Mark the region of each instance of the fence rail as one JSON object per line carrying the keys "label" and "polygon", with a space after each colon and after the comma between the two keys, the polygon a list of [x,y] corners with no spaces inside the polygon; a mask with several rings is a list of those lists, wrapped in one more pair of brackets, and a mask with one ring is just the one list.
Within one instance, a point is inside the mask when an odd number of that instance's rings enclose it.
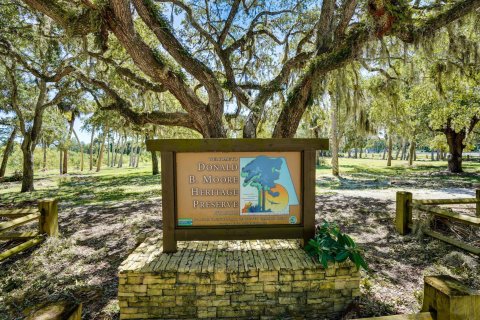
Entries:
{"label": "fence rail", "polygon": [[30,231],[28,232],[8,233],[1,233],[0,236],[0,240],[9,240],[28,239],[33,238],[41,234],[37,231]]}
{"label": "fence rail", "polygon": [[12,209],[6,210],[4,209],[0,210],[0,217],[13,218],[17,218],[22,217],[29,214],[35,213],[39,212],[37,208],[22,208],[20,209]]}
{"label": "fence rail", "polygon": [[423,304],[420,312],[415,314],[409,314],[357,319],[360,320],[448,320],[471,320],[480,319],[480,293],[468,287],[454,278],[444,275],[430,276],[424,277]]}
{"label": "fence rail", "polygon": [[444,208],[438,208],[425,205],[413,204],[411,208],[415,209],[438,216],[446,218],[460,222],[476,226],[480,226],[480,218],[474,217],[468,215],[457,213],[452,210]]}
{"label": "fence rail", "polygon": [[[58,236],[58,218],[57,199],[40,200],[37,208],[30,208],[6,210],[0,210],[0,217],[5,217],[11,220],[0,223],[0,241],[11,240],[28,240],[20,244],[3,252],[0,253],[0,261],[4,260],[11,256],[34,246],[42,242],[46,236]],[[38,219],[38,231],[14,232],[5,232],[12,229],[33,221]]]}
{"label": "fence rail", "polygon": [[[412,193],[403,191],[397,192],[396,199],[396,211],[395,226],[398,233],[402,235],[409,233],[413,226],[413,208],[433,215],[469,225],[480,226],[480,190],[476,190],[476,198],[436,199],[414,200]],[[423,228],[424,235],[425,234],[448,243],[480,256],[480,249],[467,243],[444,235],[427,228]],[[468,215],[457,213],[450,209],[437,207],[432,207],[432,205],[443,205],[445,204],[476,204],[476,217]]]}
{"label": "fence rail", "polygon": [[412,200],[412,204],[431,205],[454,204],[475,204],[480,203],[480,199],[474,198],[457,198],[453,199],[432,199]]}
{"label": "fence rail", "polygon": [[464,242],[444,235],[440,233],[434,231],[430,229],[424,229],[423,232],[427,235],[455,246],[472,253],[478,255],[480,255],[480,248],[475,247],[468,244]]}
{"label": "fence rail", "polygon": [[32,221],[40,218],[41,214],[40,212],[36,212],[38,213],[33,213],[13,220],[1,223],[0,224],[0,233],[2,233],[13,228],[17,227],[30,222]]}

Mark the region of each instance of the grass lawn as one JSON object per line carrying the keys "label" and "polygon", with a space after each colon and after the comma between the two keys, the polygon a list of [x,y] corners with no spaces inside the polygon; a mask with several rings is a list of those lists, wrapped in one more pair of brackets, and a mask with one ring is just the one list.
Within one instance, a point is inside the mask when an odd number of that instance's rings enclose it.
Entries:
{"label": "grass lawn", "polygon": [[151,167],[147,165],[139,168],[105,168],[98,172],[91,173],[87,171],[82,172],[76,171],[70,174],[62,176],[58,175],[57,171],[38,172],[35,177],[35,187],[36,191],[31,193],[20,193],[20,183],[6,183],[0,184],[0,194],[1,204],[5,206],[28,202],[33,202],[41,198],[58,198],[64,206],[76,206],[84,204],[110,206],[120,201],[139,201],[157,197],[160,197],[161,185],[160,176],[153,176],[151,173]]}
{"label": "grass lawn", "polygon": [[391,168],[386,166],[386,160],[376,159],[362,159],[340,158],[340,174],[342,178],[338,179],[331,176],[330,158],[323,158],[320,165],[317,170],[317,186],[322,188],[333,189],[366,188],[378,188],[399,187],[399,186],[416,188],[459,187],[470,188],[480,183],[480,163],[474,162],[464,162],[463,166],[465,172],[461,174],[452,174],[447,171],[447,161],[416,161],[413,166],[408,166],[407,161],[393,160]]}
{"label": "grass lawn", "polygon": [[[55,172],[37,173],[35,183],[36,192],[20,194],[20,182],[0,183],[0,208],[34,206],[37,199],[54,197],[59,199],[59,220],[61,237],[48,239],[43,244],[0,263],[0,319],[21,319],[25,310],[44,302],[66,299],[84,302],[84,319],[118,319],[117,282],[117,267],[146,236],[159,234],[162,228],[160,176],[152,176],[148,163],[138,168],[104,168],[100,173],[74,172],[61,177]],[[317,170],[317,224],[324,219],[336,222],[362,246],[371,269],[363,274],[362,296],[355,310],[356,317],[417,311],[421,299],[423,275],[439,272],[470,279],[469,285],[479,285],[480,267],[475,257],[432,239],[420,239],[416,236],[400,237],[393,231],[394,191],[400,189],[415,189],[419,194],[425,190],[445,190],[469,192],[480,185],[480,165],[476,163],[465,163],[466,173],[453,175],[445,172],[446,162],[419,161],[411,168],[404,162],[396,161],[388,169],[384,160],[340,158],[342,178],[331,177],[328,158]],[[0,250],[6,249],[11,243],[0,243]],[[24,228],[35,228],[33,224]]]}

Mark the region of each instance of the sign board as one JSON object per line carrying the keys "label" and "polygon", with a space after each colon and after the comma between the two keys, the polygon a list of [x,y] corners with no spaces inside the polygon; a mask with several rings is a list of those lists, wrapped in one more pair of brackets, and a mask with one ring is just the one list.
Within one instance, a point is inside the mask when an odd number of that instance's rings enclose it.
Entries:
{"label": "sign board", "polygon": [[177,240],[218,240],[241,239],[296,238],[307,240],[314,236],[315,150],[328,149],[328,139],[221,139],[181,140],[147,140],[148,151],[161,151],[162,175],[162,203],[164,252],[175,252]]}

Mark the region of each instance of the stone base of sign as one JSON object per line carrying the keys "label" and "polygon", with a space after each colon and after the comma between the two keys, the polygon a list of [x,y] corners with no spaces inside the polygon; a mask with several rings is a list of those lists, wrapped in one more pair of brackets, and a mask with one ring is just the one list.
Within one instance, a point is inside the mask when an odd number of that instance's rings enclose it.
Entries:
{"label": "stone base of sign", "polygon": [[248,318],[277,319],[285,317],[323,319],[338,317],[359,294],[360,274],[351,263],[333,264],[325,269],[306,254],[299,246],[298,242],[288,240],[179,242],[178,252],[171,254],[162,253],[162,238],[149,238],[140,245],[122,264],[119,269],[119,291],[120,319],[236,318]]}

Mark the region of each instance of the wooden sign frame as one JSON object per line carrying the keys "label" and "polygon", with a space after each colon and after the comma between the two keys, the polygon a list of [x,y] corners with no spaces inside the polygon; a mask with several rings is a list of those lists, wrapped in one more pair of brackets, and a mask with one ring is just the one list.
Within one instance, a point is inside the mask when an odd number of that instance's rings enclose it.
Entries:
{"label": "wooden sign frame", "polygon": [[[238,240],[267,239],[303,239],[303,244],[315,236],[315,184],[316,150],[328,150],[329,144],[328,139],[159,139],[146,141],[147,151],[161,151],[162,203],[163,239],[163,252],[170,253],[177,251],[177,241]],[[301,224],[295,225],[236,225],[214,226],[197,226],[179,227],[176,222],[177,218],[176,207],[177,196],[176,191],[176,153],[190,152],[286,152],[293,151],[301,152],[301,194],[302,199],[301,213],[302,217]]]}

